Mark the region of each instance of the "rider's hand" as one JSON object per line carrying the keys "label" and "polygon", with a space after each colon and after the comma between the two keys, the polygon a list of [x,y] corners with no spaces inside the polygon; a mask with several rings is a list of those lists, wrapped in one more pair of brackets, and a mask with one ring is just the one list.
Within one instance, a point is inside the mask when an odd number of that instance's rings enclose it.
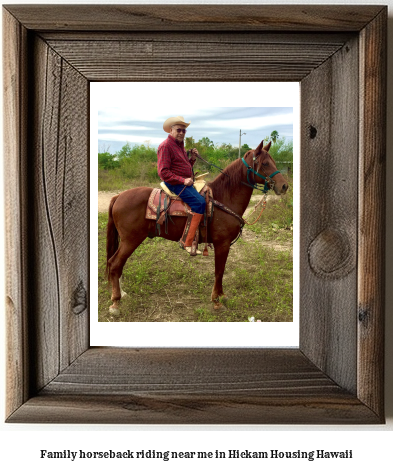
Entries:
{"label": "rider's hand", "polygon": [[185,178],[184,184],[187,186],[192,186],[193,184],[193,179],[191,178]]}

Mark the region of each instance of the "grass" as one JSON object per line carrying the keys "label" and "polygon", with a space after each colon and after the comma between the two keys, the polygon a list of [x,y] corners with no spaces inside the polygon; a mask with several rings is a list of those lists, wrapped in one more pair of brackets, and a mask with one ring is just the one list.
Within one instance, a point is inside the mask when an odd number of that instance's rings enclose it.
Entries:
{"label": "grass", "polygon": [[[252,316],[263,321],[275,322],[282,321],[292,321],[292,258],[291,254],[292,232],[291,218],[292,214],[292,198],[290,194],[279,201],[269,201],[260,221],[256,225],[245,227],[243,237],[231,247],[224,277],[224,291],[229,295],[224,301],[224,310],[214,311],[210,299],[214,279],[214,252],[209,249],[209,257],[191,257],[175,243],[160,238],[146,239],[127,262],[123,274],[123,289],[129,295],[121,302],[121,315],[117,317],[110,316],[108,310],[111,304],[109,287],[105,279],[105,233],[107,218],[107,213],[99,213],[98,218],[99,250],[98,260],[99,268],[99,321],[154,321],[243,322]],[[275,249],[271,244],[281,244],[280,250]]]}
{"label": "grass", "polygon": [[[149,174],[140,169],[138,179],[125,179],[120,169],[110,170],[98,169],[98,190],[105,192],[118,192],[140,186],[157,187],[160,178],[154,179],[150,179]],[[210,171],[207,177],[207,181],[212,181],[221,173],[215,170],[214,172]],[[194,167],[194,171],[199,174],[203,174],[209,171],[204,166]]]}
{"label": "grass", "polygon": [[[288,242],[288,231],[292,232],[293,222],[293,187],[291,178],[286,177],[289,183],[289,191],[284,195],[280,196],[276,196],[270,191],[268,195],[268,199],[266,207],[259,221],[253,225],[246,225],[245,228],[253,232],[257,235],[263,237],[264,240],[280,242]],[[253,215],[251,215],[245,220],[252,222],[257,218],[262,208],[258,207]],[[258,197],[262,197],[262,193],[254,191],[253,196]],[[249,204],[249,208],[253,208],[258,201]]]}
{"label": "grass", "polygon": [[118,192],[126,190],[132,188],[140,186],[144,186],[157,187],[157,181],[151,182],[147,180],[142,176],[137,180],[125,180],[120,173],[119,170],[105,170],[99,169],[98,174],[98,190],[106,192]]}

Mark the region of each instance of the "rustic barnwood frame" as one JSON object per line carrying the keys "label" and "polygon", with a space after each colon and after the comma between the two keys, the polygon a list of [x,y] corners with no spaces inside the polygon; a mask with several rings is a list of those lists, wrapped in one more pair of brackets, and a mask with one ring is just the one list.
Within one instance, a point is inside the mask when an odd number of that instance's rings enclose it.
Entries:
{"label": "rustic barnwood frame", "polygon": [[[7,295],[7,418],[8,422],[65,423],[383,423],[384,241],[386,52],[387,7],[379,6],[216,6],[176,6],[176,21],[167,6],[59,5],[12,5],[3,7],[4,55],[4,148],[6,183]],[[89,81],[299,81],[301,85],[301,296],[299,349],[123,349],[90,347],[88,322],[89,248]]]}

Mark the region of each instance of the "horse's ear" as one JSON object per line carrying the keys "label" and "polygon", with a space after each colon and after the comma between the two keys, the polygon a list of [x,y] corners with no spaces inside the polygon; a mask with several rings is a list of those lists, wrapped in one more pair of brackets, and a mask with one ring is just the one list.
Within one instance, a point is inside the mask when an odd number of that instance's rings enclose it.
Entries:
{"label": "horse's ear", "polygon": [[258,156],[263,148],[263,139],[262,141],[258,146],[255,151],[255,156]]}
{"label": "horse's ear", "polygon": [[263,147],[264,150],[268,152],[271,146],[271,140],[267,145]]}

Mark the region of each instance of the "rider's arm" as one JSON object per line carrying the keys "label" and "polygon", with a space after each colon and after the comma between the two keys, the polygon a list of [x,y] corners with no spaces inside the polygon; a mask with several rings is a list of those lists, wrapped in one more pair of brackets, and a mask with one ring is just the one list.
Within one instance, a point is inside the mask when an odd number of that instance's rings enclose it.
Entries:
{"label": "rider's arm", "polygon": [[160,178],[164,181],[170,184],[176,185],[177,184],[184,184],[186,178],[176,175],[171,169],[171,159],[169,150],[164,146],[158,148],[157,155],[158,160],[157,161],[157,171]]}

